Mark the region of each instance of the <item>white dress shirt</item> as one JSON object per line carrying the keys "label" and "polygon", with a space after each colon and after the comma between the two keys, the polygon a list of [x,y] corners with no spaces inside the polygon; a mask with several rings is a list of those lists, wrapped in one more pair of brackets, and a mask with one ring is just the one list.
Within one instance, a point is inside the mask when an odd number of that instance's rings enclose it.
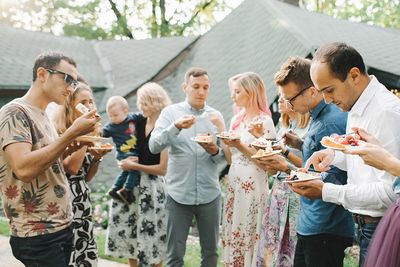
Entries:
{"label": "white dress shirt", "polygon": [[[322,195],[323,200],[342,205],[351,212],[376,217],[382,216],[386,210],[398,197],[393,190],[392,186],[394,177],[387,172],[382,171],[365,164],[359,155],[346,155],[341,152],[336,151],[332,165],[333,165],[348,172],[348,185],[337,185],[328,183],[324,184]],[[350,133],[352,127],[359,127],[364,129],[377,138],[382,146],[398,158],[400,157],[400,100],[383,85],[372,75],[370,82],[364,91],[349,112],[347,121],[346,132]]]}

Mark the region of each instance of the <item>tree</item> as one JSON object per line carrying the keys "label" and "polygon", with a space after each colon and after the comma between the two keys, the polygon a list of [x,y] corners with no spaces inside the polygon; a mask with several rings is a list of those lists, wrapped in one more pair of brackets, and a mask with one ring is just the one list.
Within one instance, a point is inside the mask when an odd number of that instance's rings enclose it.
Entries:
{"label": "tree", "polygon": [[382,0],[378,1],[374,0],[344,0],[340,1],[330,0],[301,0],[301,5],[306,9],[326,14],[337,18],[366,23],[385,27],[400,28],[400,0]]}
{"label": "tree", "polygon": [[116,39],[148,37],[157,37],[177,35],[199,34],[207,30],[216,23],[213,11],[223,11],[229,8],[224,0],[150,0],[75,0],[20,0],[16,1],[0,1],[0,23],[18,27],[61,34],[78,36],[87,39]]}

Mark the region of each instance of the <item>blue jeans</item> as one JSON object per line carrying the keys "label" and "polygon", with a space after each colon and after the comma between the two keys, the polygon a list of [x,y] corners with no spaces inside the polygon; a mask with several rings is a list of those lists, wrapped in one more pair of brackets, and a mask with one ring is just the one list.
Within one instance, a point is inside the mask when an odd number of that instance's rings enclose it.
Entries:
{"label": "blue jeans", "polygon": [[379,223],[380,222],[376,222],[372,223],[367,223],[362,225],[358,225],[357,234],[357,240],[360,247],[360,251],[359,266],[362,266],[364,262],[367,252],[368,247],[374,233]]}
{"label": "blue jeans", "polygon": [[55,233],[53,233],[30,237],[22,237],[10,236],[10,243],[13,255],[27,267],[67,267],[69,262],[73,243],[73,235],[71,226]]}
{"label": "blue jeans", "polygon": [[[140,172],[135,170],[131,170],[133,171],[123,171],[115,178],[113,188],[119,188],[117,189],[124,187],[127,191],[132,191],[134,187],[138,185],[140,181]],[[118,160],[126,159],[127,158],[131,156],[138,156],[138,152],[132,152],[124,153],[117,151],[116,158]]]}

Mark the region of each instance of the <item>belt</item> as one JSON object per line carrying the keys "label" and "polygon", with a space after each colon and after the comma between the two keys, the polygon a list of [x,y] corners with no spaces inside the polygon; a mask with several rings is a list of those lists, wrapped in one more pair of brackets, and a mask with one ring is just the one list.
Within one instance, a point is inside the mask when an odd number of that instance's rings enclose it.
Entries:
{"label": "belt", "polygon": [[353,213],[352,215],[354,222],[358,224],[359,225],[363,225],[371,223],[375,223],[379,222],[382,217],[373,217],[368,215],[364,215]]}

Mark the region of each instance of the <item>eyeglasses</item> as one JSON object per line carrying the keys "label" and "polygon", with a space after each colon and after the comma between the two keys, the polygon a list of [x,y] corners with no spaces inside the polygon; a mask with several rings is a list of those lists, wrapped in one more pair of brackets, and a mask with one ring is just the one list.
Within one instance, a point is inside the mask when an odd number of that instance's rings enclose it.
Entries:
{"label": "eyeglasses", "polygon": [[313,85],[309,85],[311,86],[308,86],[300,90],[296,95],[289,99],[283,99],[283,100],[288,107],[292,110],[293,110],[293,106],[292,102],[305,91],[311,87]]}
{"label": "eyeglasses", "polygon": [[70,75],[61,71],[57,70],[49,69],[45,69],[51,74],[60,74],[64,75],[64,81],[67,85],[72,87],[74,90],[76,89],[78,85],[78,81],[76,80]]}

